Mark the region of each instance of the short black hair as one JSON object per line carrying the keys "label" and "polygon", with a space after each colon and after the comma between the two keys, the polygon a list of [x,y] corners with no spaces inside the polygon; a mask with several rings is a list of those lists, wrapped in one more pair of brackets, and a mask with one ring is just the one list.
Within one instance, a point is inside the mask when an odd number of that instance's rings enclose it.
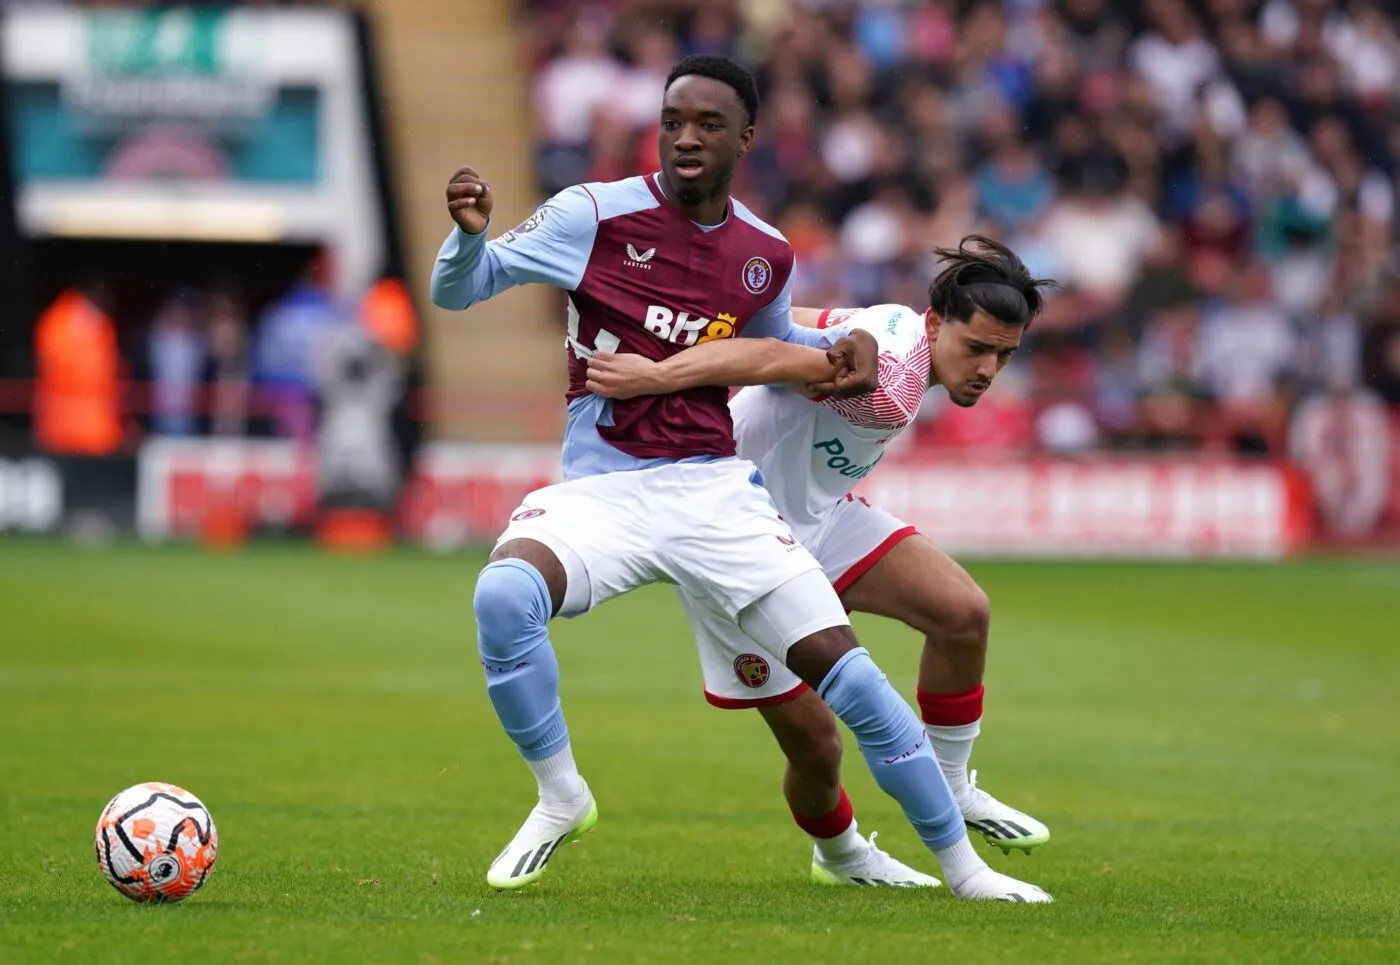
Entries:
{"label": "short black hair", "polygon": [[714,79],[732,87],[747,112],[749,126],[754,125],[758,114],[759,100],[757,85],[751,73],[733,59],[721,55],[709,54],[698,54],[685,57],[673,67],[666,81],[664,90],[669,90],[673,83],[681,77],[694,75]]}
{"label": "short black hair", "polygon": [[1027,327],[1044,306],[1044,292],[1060,288],[1054,280],[1033,278],[1023,262],[1006,246],[987,237],[975,234],[964,237],[957,248],[937,248],[934,253],[943,259],[943,266],[929,289],[930,308],[945,319],[966,323],[979,310],[1001,323],[1021,327]]}

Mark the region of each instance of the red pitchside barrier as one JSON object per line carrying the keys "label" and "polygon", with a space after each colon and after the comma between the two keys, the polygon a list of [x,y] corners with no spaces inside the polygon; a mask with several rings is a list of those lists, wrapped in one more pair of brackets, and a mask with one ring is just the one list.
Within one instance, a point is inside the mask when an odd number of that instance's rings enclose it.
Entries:
{"label": "red pitchside barrier", "polygon": [[[890,457],[855,491],[917,525],[948,551],[960,555],[1122,557],[1282,557],[1308,546],[1312,519],[1306,483],[1299,472],[1285,465],[1171,457],[1163,460],[1096,458],[1075,461],[943,458],[916,454]],[[210,506],[233,497],[248,520],[270,526],[308,523],[315,510],[314,458],[289,442],[222,442],[158,440],[148,443],[141,455],[138,482],[138,527],[147,538],[194,536]],[[426,446],[401,498],[398,524],[410,541],[446,548],[492,542],[526,492],[559,479],[558,449],[554,447],[434,444]]]}

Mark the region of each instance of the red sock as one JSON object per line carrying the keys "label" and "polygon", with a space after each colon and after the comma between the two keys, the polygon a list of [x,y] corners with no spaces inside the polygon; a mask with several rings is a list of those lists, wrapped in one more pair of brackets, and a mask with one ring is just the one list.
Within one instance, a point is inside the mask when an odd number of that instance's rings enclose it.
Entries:
{"label": "red sock", "polygon": [[853,809],[845,790],[841,787],[839,801],[837,807],[827,815],[815,818],[801,815],[793,811],[793,817],[797,825],[810,836],[818,838],[836,838],[845,832],[851,825],[854,820]]}
{"label": "red sock", "polygon": [[933,694],[920,689],[916,692],[923,722],[928,725],[949,727],[970,725],[982,718],[983,708],[984,686],[980,682],[976,687],[962,692],[943,694]]}

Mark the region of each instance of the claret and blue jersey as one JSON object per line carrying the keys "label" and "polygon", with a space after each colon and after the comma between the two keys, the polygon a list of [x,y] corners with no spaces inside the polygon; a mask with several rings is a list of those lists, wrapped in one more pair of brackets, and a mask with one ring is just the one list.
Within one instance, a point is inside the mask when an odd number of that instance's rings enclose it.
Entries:
{"label": "claret and blue jersey", "polygon": [[727,390],[717,386],[627,400],[604,400],[585,391],[586,361],[593,351],[632,352],[658,361],[703,341],[736,336],[771,337],[818,347],[824,333],[791,322],[794,251],[781,234],[732,198],[724,222],[711,227],[696,225],[664,194],[657,175],[571,187],[551,198],[522,224],[493,241],[455,229],[442,246],[432,276],[432,300],[441,307],[461,310],[519,284],[544,283],[568,292],[569,415],[563,453],[565,479],[642,468],[683,460],[722,458],[736,453]]}

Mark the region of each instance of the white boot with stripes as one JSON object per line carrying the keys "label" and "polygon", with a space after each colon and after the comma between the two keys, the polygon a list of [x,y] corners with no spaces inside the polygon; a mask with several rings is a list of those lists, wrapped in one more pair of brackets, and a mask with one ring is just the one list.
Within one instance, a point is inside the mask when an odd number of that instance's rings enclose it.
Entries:
{"label": "white boot with stripes", "polygon": [[879,832],[873,832],[857,852],[839,863],[827,862],[819,849],[814,849],[811,877],[816,884],[899,887],[941,887],[941,881],[900,862],[874,844]]}
{"label": "white boot with stripes", "polygon": [[598,819],[598,807],[586,783],[579,778],[583,791],[578,807],[563,811],[556,805],[537,804],[519,831],[491,865],[487,875],[488,884],[497,889],[517,889],[529,884],[542,876],[555,851],[564,844],[574,841],[594,828]]}
{"label": "white boot with stripes", "polygon": [[980,834],[990,843],[1008,854],[1013,848],[1028,852],[1046,843],[1051,835],[1047,826],[1034,818],[999,801],[976,785],[976,770],[970,773],[966,791],[960,796],[959,803],[965,824],[970,832]]}

